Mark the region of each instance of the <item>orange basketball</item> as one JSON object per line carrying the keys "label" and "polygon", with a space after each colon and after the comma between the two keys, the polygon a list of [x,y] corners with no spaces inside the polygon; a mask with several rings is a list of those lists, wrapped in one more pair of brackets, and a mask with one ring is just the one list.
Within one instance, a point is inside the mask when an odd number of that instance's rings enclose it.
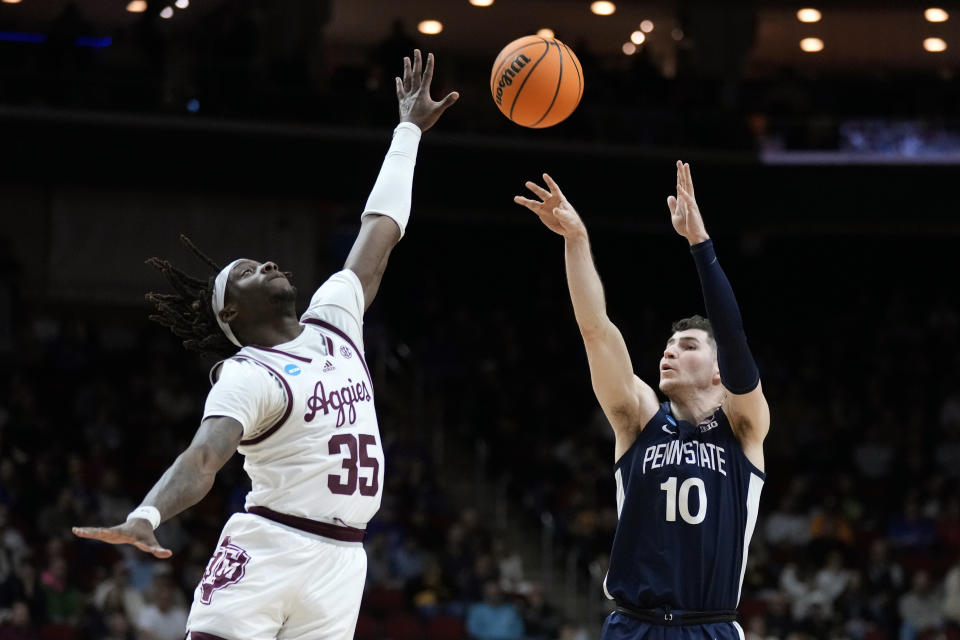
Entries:
{"label": "orange basketball", "polygon": [[559,40],[537,36],[525,36],[510,43],[497,55],[491,74],[490,86],[494,101],[502,113],[517,125],[533,128],[542,128],[555,125],[570,116],[580,102],[584,87],[583,72],[579,61],[571,49]]}

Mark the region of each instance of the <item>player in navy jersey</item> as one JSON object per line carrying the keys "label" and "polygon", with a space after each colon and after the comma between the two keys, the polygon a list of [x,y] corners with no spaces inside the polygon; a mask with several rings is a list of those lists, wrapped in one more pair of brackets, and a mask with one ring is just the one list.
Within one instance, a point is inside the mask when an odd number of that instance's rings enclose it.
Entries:
{"label": "player in navy jersey", "polygon": [[675,322],[661,358],[659,388],[669,401],[661,403],[651,387],[635,375],[622,334],[607,316],[603,288],[592,258],[588,235],[582,220],[553,180],[544,173],[547,189],[529,181],[525,184],[539,199],[516,197],[515,201],[533,211],[548,228],[564,237],[567,279],[576,319],[585,343],[594,392],[615,433],[615,471],[618,519],[604,591],[617,604],[602,628],[604,640],[635,638],[744,638],[736,618],[749,544],[756,522],[759,496],[765,478],[762,444],[769,428],[769,410],[761,388],[759,373],[746,340],[739,309],[730,284],[719,265],[696,202],[689,165],[677,161],[677,194],[666,199],[675,231],[688,241],[700,278],[708,319],[694,316]]}

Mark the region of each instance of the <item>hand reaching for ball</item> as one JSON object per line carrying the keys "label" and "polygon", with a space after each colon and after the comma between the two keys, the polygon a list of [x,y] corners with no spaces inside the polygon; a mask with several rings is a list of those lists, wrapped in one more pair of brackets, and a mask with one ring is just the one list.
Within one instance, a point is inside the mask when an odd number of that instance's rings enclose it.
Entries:
{"label": "hand reaching for ball", "polygon": [[434,67],[434,55],[429,53],[424,67],[420,50],[415,49],[412,64],[409,57],[404,57],[404,67],[403,78],[395,77],[397,97],[399,102],[400,121],[413,123],[422,131],[426,131],[433,126],[446,109],[456,102],[459,97],[458,92],[451,92],[439,102],[432,101],[430,91]]}
{"label": "hand reaching for ball", "polygon": [[549,190],[531,181],[526,181],[525,186],[541,199],[533,200],[520,196],[515,196],[514,201],[533,211],[550,230],[568,239],[572,239],[586,235],[586,228],[576,211],[565,197],[557,184],[548,174],[544,173],[543,178]]}
{"label": "hand reaching for ball", "polygon": [[671,221],[677,233],[687,239],[691,246],[705,241],[710,238],[707,233],[695,198],[690,168],[689,164],[677,160],[677,196],[668,196],[667,201],[671,216]]}

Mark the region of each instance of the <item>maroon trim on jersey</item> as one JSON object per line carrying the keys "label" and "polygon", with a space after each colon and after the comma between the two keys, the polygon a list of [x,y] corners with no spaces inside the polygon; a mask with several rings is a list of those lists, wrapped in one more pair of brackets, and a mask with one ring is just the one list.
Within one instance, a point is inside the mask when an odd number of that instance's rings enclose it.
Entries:
{"label": "maroon trim on jersey", "polygon": [[303,319],[301,322],[313,324],[329,330],[335,333],[342,338],[353,348],[360,360],[367,374],[371,387],[371,391],[373,386],[372,377],[366,363],[362,352],[345,332],[331,324],[321,320],[311,318],[309,319]]}
{"label": "maroon trim on jersey", "polygon": [[303,362],[310,363],[312,362],[312,359],[296,355],[283,351],[271,348],[263,347],[252,345],[246,345],[250,348],[256,349],[269,352],[278,354],[298,360]]}
{"label": "maroon trim on jersey", "polygon": [[221,636],[215,635],[210,633],[195,631],[188,631],[186,637],[185,635],[185,640],[228,640]]}
{"label": "maroon trim on jersey", "polygon": [[286,409],[278,421],[264,432],[253,438],[241,440],[239,445],[253,445],[261,442],[271,435],[281,427],[292,412],[294,401],[292,391],[286,380],[274,369],[265,363],[246,355],[238,355],[233,358],[241,359],[245,359],[264,367],[282,383],[287,397]]}
{"label": "maroon trim on jersey", "polygon": [[266,507],[258,506],[251,506],[246,509],[247,513],[254,514],[293,528],[335,540],[347,542],[363,542],[366,530],[336,525],[329,523],[311,520],[307,518],[276,512]]}

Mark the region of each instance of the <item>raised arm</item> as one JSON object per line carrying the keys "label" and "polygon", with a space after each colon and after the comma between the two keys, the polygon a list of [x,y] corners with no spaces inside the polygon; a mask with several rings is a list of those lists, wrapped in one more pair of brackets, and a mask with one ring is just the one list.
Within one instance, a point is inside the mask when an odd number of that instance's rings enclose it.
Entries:
{"label": "raised arm", "polygon": [[363,287],[366,309],[371,304],[378,290],[390,252],[403,235],[410,214],[413,175],[420,135],[433,126],[444,111],[458,99],[459,93],[452,92],[439,102],[432,101],[430,94],[434,65],[434,55],[429,53],[424,67],[420,50],[414,50],[413,63],[405,56],[403,78],[395,78],[397,98],[399,102],[400,122],[395,130],[393,139],[363,213],[361,229],[344,266],[357,275]]}
{"label": "raised arm", "polygon": [[740,311],[731,285],[717,260],[712,241],[706,231],[695,197],[689,165],[677,161],[677,195],[668,197],[668,205],[675,230],[688,241],[699,274],[707,315],[712,325],[717,346],[718,364],[721,382],[727,392],[723,405],[724,411],[749,460],[760,469],[764,469],[762,445],[770,426],[769,408],[762,391],[759,372],[747,342]]}
{"label": "raised arm", "polygon": [[577,323],[586,348],[594,392],[617,437],[616,454],[617,459],[631,445],[637,434],[657,411],[658,401],[655,392],[634,374],[630,357],[621,333],[607,316],[604,290],[592,257],[589,239],[585,226],[577,213],[549,175],[543,174],[547,189],[529,181],[525,184],[540,200],[532,200],[517,195],[515,202],[525,206],[536,214],[547,228],[564,237],[567,281]]}
{"label": "raised arm", "polygon": [[[113,544],[130,544],[159,558],[167,558],[172,555],[170,551],[160,546],[154,534],[155,526],[199,502],[212,488],[215,475],[237,450],[243,431],[241,424],[233,418],[220,416],[208,418],[202,422],[190,445],[166,471],[146,496],[138,509],[131,513],[126,522],[108,528],[100,527],[73,527],[73,533],[80,537],[96,539]],[[151,523],[151,517],[157,521]]]}

